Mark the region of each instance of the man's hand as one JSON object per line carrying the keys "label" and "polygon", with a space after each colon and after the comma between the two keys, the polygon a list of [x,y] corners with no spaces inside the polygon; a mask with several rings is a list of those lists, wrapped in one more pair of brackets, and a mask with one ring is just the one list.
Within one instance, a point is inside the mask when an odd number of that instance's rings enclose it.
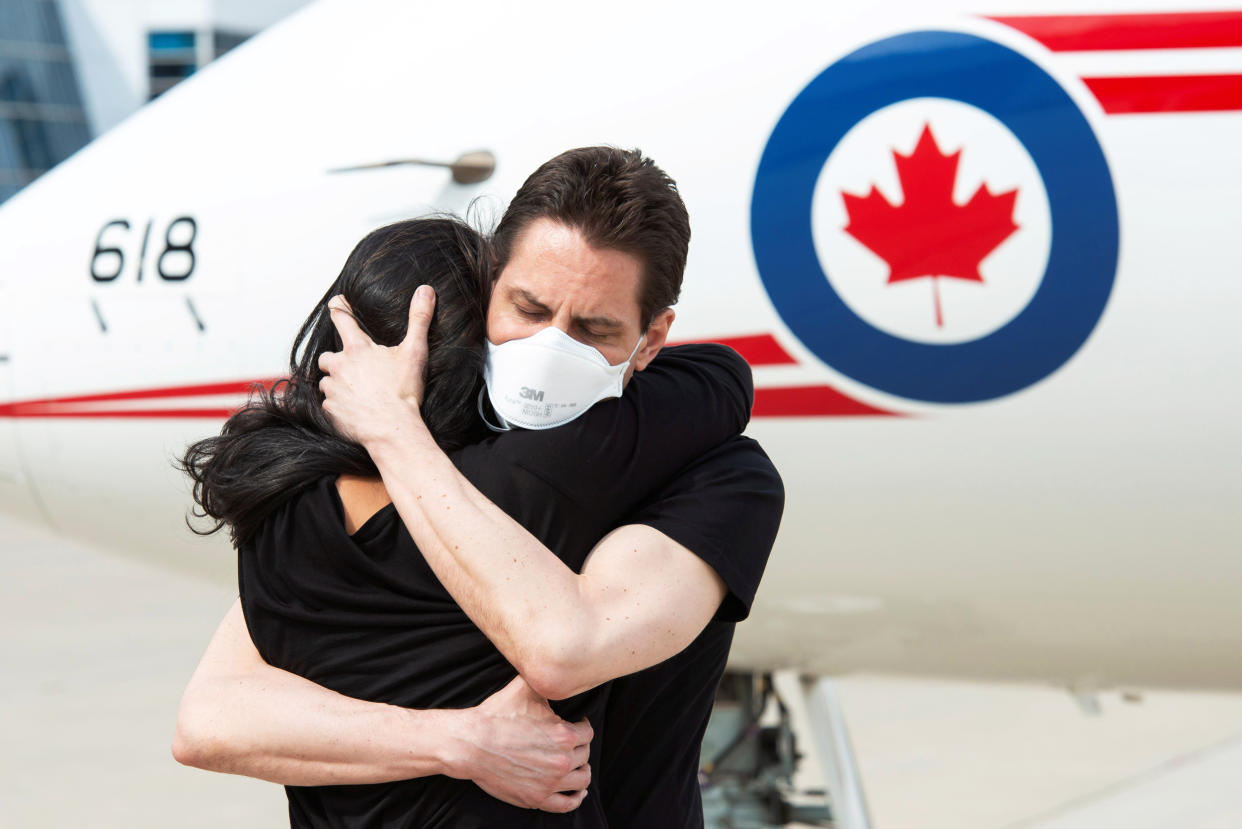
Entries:
{"label": "man's hand", "polygon": [[417,289],[411,301],[406,338],[398,346],[386,347],[375,344],[358,326],[347,301],[340,294],[329,301],[331,318],[343,343],[342,351],[321,354],[318,365],[325,375],[319,384],[325,398],[323,409],[341,434],[364,445],[379,437],[392,435],[412,413],[416,416],[424,393],[427,352],[427,333],[434,313],[435,297],[432,287],[424,285]]}
{"label": "man's hand", "polygon": [[561,813],[575,810],[585,797],[591,774],[588,758],[593,731],[586,719],[574,725],[561,720],[542,697],[538,696],[520,676],[469,712],[471,726],[461,736],[466,747],[464,757],[449,761],[449,774],[460,779],[471,779],[490,795],[513,805]]}

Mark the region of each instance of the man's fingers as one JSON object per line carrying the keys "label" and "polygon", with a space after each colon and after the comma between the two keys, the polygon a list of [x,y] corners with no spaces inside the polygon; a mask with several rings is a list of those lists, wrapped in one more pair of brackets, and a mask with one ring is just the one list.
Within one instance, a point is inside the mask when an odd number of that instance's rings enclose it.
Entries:
{"label": "man's fingers", "polygon": [[589,758],[590,748],[589,743],[575,747],[572,751],[571,757],[576,769],[588,763]]}
{"label": "man's fingers", "polygon": [[326,376],[320,380],[319,389],[324,398],[321,405],[321,409],[330,422],[335,426],[335,421],[333,409],[333,400],[332,396],[334,379],[330,376]]}
{"label": "man's fingers", "polygon": [[555,745],[561,750],[568,751],[582,745],[590,739],[583,741],[583,733],[580,727],[560,720],[548,732]]}
{"label": "man's fingers", "polygon": [[361,330],[354,318],[349,304],[342,295],[336,295],[328,303],[330,318],[338,333],[345,349],[362,345],[368,345],[373,344],[369,337]]}
{"label": "man's fingers", "polygon": [[583,765],[566,775],[557,785],[558,790],[562,792],[575,792],[581,790],[585,790],[590,783],[591,779],[591,770],[589,765]]}
{"label": "man's fingers", "polygon": [[571,794],[553,794],[543,801],[539,809],[547,812],[558,813],[566,813],[574,810],[581,804],[587,793],[585,789]]}
{"label": "man's fingers", "polygon": [[574,733],[575,740],[574,745],[579,746],[589,745],[594,736],[593,728],[591,726],[588,719],[585,718],[577,723],[565,723]]}
{"label": "man's fingers", "polygon": [[411,300],[407,333],[402,345],[425,350],[428,330],[433,316],[435,305],[435,291],[428,285],[421,285],[415,292]]}

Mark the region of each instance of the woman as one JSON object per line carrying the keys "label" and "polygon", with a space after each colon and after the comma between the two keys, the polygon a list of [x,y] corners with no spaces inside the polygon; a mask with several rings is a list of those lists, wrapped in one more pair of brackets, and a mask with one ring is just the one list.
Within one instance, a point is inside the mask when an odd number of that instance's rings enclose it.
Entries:
{"label": "woman", "polygon": [[[429,335],[430,358],[422,415],[440,445],[478,488],[577,571],[593,545],[689,461],[741,430],[748,413],[748,391],[735,354],[701,346],[692,358],[670,354],[631,382],[624,397],[599,404],[568,425],[544,432],[513,432],[477,440],[484,433],[474,411],[483,359],[485,255],[477,235],[454,220],[428,219],[399,223],[372,233],[355,248],[339,278],[307,320],[293,349],[290,380],[230,419],[221,435],[193,445],[184,459],[203,513],[231,530],[239,549],[239,579],[247,624],[263,659],[347,695],[416,708],[473,706],[513,679],[515,671],[442,589],[390,505],[374,511],[359,501],[357,482],[377,474],[364,450],[337,435],[320,407],[318,356],[341,347],[326,313],[326,300],[341,292],[359,324],[377,343],[391,345],[403,339],[414,287],[430,283],[439,299]],[[521,810],[491,798],[467,781],[434,777],[389,784],[341,787],[288,787],[293,825],[528,826],[605,826],[598,795],[568,816]],[[597,688],[563,702],[556,711],[570,721],[587,715],[599,733],[604,727],[605,688]],[[663,440],[639,439],[638,423],[659,423]],[[576,496],[591,491],[591,509],[583,509]],[[600,479],[599,469],[629,471]],[[680,417],[663,417],[672,405]]]}
{"label": "woman", "polygon": [[487,431],[479,421],[471,395],[481,387],[485,317],[483,282],[485,259],[482,240],[474,230],[455,219],[429,218],[396,223],[373,231],[355,246],[339,275],[298,331],[290,357],[290,375],[228,419],[220,435],[192,444],[182,462],[194,482],[193,494],[202,514],[215,519],[207,534],[228,527],[235,545],[242,547],[273,509],[326,475],[379,475],[364,448],[339,436],[321,409],[319,354],[342,347],[326,306],[331,297],[342,294],[351,303],[357,323],[378,343],[395,344],[405,337],[409,303],[421,279],[434,287],[441,300],[429,334],[430,356],[423,409],[432,432],[446,452],[476,440]]}

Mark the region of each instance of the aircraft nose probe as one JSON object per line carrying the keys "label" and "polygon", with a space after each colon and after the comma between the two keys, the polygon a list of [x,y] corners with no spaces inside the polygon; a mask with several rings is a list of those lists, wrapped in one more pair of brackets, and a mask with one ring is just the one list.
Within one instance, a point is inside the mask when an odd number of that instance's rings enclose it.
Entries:
{"label": "aircraft nose probe", "polygon": [[408,165],[438,167],[451,169],[453,181],[459,184],[472,184],[484,182],[493,175],[496,162],[494,154],[485,150],[464,153],[452,162],[448,162],[420,159],[398,159],[330,169],[328,173],[341,173]]}

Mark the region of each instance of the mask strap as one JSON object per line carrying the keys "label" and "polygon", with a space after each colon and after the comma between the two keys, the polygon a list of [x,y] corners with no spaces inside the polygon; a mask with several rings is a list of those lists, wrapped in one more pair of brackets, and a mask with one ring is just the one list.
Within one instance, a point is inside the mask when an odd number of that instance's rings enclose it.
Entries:
{"label": "mask strap", "polygon": [[512,430],[512,428],[497,411],[495,414],[501,425],[494,425],[488,418],[485,412],[483,402],[483,397],[486,391],[486,387],[481,387],[477,399],[477,407],[478,413],[482,421],[491,431],[501,433]]}
{"label": "mask strap", "polygon": [[625,362],[624,365],[628,366],[633,359],[646,337],[647,332],[643,331],[640,337],[631,353]]}

